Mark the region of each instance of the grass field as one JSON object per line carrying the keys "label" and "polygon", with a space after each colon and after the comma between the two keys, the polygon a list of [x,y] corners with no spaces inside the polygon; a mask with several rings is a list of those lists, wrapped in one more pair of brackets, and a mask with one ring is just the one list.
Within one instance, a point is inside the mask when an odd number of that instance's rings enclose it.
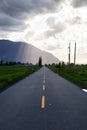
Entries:
{"label": "grass field", "polygon": [[87,66],[84,66],[70,67],[58,68],[50,66],[49,68],[60,75],[66,78],[71,81],[72,81],[77,84],[86,89],[87,89]]}
{"label": "grass field", "polygon": [[41,68],[38,66],[0,66],[0,90],[5,88],[10,85],[23,78],[30,74],[31,74]]}

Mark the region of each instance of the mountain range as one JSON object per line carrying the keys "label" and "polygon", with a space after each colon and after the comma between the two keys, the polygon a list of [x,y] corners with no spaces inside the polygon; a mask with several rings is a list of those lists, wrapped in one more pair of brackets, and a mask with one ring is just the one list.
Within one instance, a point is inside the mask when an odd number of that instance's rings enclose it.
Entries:
{"label": "mountain range", "polygon": [[39,58],[41,55],[42,59],[43,64],[47,64],[58,63],[60,62],[58,58],[57,58],[53,55],[52,54],[45,51],[43,51],[29,44],[22,42],[15,42],[8,40],[0,40],[0,60],[3,60],[4,62],[9,61],[14,61],[19,62],[17,61],[25,63],[30,63],[34,64],[38,63]]}

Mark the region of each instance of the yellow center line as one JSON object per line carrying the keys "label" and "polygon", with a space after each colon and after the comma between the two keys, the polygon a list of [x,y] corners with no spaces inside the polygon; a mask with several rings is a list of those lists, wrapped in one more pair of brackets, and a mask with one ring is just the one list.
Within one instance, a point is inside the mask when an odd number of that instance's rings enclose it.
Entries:
{"label": "yellow center line", "polygon": [[45,107],[45,96],[42,96],[41,107],[43,110]]}
{"label": "yellow center line", "polygon": [[43,86],[43,91],[44,91],[46,87],[45,86],[44,84]]}

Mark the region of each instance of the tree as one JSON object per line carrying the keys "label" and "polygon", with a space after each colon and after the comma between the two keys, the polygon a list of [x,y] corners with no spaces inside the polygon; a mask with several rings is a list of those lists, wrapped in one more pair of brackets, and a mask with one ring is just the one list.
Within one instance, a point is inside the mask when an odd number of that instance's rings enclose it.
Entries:
{"label": "tree", "polygon": [[65,67],[65,62],[62,62],[62,67]]}
{"label": "tree", "polygon": [[0,65],[3,65],[3,60],[1,60],[0,63]]}
{"label": "tree", "polygon": [[40,55],[39,60],[39,66],[42,66],[42,57]]}

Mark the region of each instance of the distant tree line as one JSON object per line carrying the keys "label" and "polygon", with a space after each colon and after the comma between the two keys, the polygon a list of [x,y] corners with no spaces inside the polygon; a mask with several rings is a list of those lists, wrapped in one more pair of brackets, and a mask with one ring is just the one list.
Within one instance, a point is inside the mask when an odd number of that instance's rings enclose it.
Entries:
{"label": "distant tree line", "polygon": [[[8,61],[0,60],[0,66],[3,65],[9,65],[7,66],[14,65],[22,65],[20,66],[24,65],[29,66],[27,65],[32,66],[33,64],[32,63],[28,63],[27,61],[27,63],[23,63],[19,61],[15,62],[17,61]],[[44,65],[46,66],[54,66],[58,68],[61,68],[67,66],[74,66],[74,64],[75,63],[69,63],[71,64],[63,62],[58,62],[60,63],[55,64],[57,63],[47,64]],[[37,63],[35,64],[41,66],[42,66],[42,57],[40,56]],[[87,66],[87,64],[76,64],[75,66]]]}
{"label": "distant tree line", "polygon": [[[15,62],[17,61],[8,61],[0,60],[0,65],[10,65],[8,66],[13,65],[25,65],[29,66],[27,65],[32,66],[33,64],[32,63],[28,63],[27,61],[27,63],[23,63],[19,61]],[[38,64],[37,62],[36,65],[42,66],[42,57],[40,56],[38,60]]]}
{"label": "distant tree line", "polygon": [[69,64],[64,62],[60,62],[57,64],[54,63],[50,64],[45,64],[45,66],[53,66],[57,68],[62,68],[68,66],[72,66],[70,67],[75,66],[87,66],[87,64],[78,64],[74,65],[74,63]]}
{"label": "distant tree line", "polygon": [[10,65],[8,66],[13,65],[34,65],[32,63],[28,63],[27,61],[27,63],[23,63],[19,61],[18,62],[14,61],[6,61],[6,62],[2,60],[0,60],[0,65]]}

